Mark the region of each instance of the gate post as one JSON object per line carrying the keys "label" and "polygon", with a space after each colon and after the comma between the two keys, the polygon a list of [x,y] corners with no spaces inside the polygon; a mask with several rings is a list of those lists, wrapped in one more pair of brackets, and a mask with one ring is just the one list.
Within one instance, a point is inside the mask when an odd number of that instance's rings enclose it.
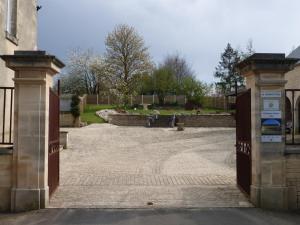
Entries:
{"label": "gate post", "polygon": [[237,67],[246,79],[247,88],[251,88],[251,121],[252,129],[251,133],[252,139],[252,181],[250,197],[251,201],[256,207],[276,209],[286,209],[292,207],[289,203],[289,189],[286,182],[284,148],[285,150],[285,114],[284,110],[285,106],[285,93],[284,89],[286,84],[285,73],[292,69],[292,65],[296,62],[294,59],[287,59],[284,54],[257,54],[251,56],[242,62]]}
{"label": "gate post", "polygon": [[13,162],[12,180],[11,201],[11,210],[15,212],[39,209],[47,207],[49,200],[48,175],[48,149],[49,105],[49,90],[52,85],[52,77],[65,65],[53,56],[48,55],[43,51],[16,51],[14,55],[8,55],[0,57],[6,61],[6,66],[15,71],[14,84],[15,82],[14,119],[14,139]]}

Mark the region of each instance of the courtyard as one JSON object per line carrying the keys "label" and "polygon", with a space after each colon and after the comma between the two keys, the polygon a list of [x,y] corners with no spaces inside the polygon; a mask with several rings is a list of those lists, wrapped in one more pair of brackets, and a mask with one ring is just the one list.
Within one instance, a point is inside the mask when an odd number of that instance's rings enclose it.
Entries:
{"label": "courtyard", "polygon": [[86,127],[63,129],[69,131],[69,148],[61,152],[60,159],[60,185],[50,200],[50,208],[188,208],[211,207],[252,207],[249,202],[236,186],[235,149],[235,129],[229,128],[188,128],[182,133],[173,128],[120,127],[108,124],[93,124]]}

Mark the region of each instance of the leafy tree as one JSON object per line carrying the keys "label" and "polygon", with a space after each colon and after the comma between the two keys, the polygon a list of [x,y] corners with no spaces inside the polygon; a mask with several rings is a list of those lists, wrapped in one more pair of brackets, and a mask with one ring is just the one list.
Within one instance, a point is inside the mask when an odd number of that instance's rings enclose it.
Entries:
{"label": "leafy tree", "polygon": [[199,106],[202,105],[204,96],[210,91],[211,87],[210,85],[207,85],[197,80],[193,77],[186,77],[183,79],[182,86],[182,90],[186,97],[188,101],[194,104]]}
{"label": "leafy tree", "polygon": [[170,69],[162,67],[154,71],[153,76],[153,89],[154,91],[157,95],[159,100],[159,104],[162,105],[164,105],[165,98],[167,94],[172,93],[174,93],[174,91],[176,88],[176,81],[175,77]]}
{"label": "leafy tree", "polygon": [[147,73],[143,74],[139,77],[138,85],[137,89],[139,94],[154,94],[154,80],[152,75]]}
{"label": "leafy tree", "polygon": [[239,52],[231,47],[231,46],[228,42],[227,46],[224,51],[221,55],[221,60],[218,65],[215,69],[215,73],[214,75],[215,77],[220,79],[220,83],[216,83],[221,90],[223,94],[224,94],[233,90],[234,90],[236,84],[236,82],[238,87],[243,85],[244,83],[244,79],[238,72],[235,67],[241,60],[241,56]]}
{"label": "leafy tree", "polygon": [[152,94],[156,93],[158,96],[160,105],[163,105],[166,94],[182,94],[187,97],[188,101],[192,102],[197,105],[201,105],[204,95],[207,94],[210,89],[210,87],[197,80],[193,74],[192,69],[188,65],[185,59],[181,58],[177,55],[173,56],[168,56],[165,60],[154,72],[152,76],[147,74],[143,75],[140,80],[140,94],[150,93]]}
{"label": "leafy tree", "polygon": [[134,28],[127,25],[118,25],[112,32],[108,34],[105,42],[106,48],[106,53],[105,55],[106,61],[115,77],[116,89],[120,91],[124,96],[124,103],[127,104],[129,100],[129,95],[132,94],[135,89],[136,84],[138,76],[142,74],[151,70],[152,66],[150,58],[147,47],[146,47],[143,39],[137,32]]}

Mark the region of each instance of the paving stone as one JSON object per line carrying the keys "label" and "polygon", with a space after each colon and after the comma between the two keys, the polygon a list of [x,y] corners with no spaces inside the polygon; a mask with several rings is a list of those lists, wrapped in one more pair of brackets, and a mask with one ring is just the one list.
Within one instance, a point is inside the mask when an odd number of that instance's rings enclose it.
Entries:
{"label": "paving stone", "polygon": [[[93,125],[78,129],[68,129],[70,137],[69,149],[61,151],[60,186],[51,198],[50,206],[56,208],[119,208],[180,207],[251,207],[244,195],[236,188],[235,155],[234,143],[235,137],[235,130],[230,128],[188,128],[183,132],[176,132],[176,128],[119,127],[107,124]],[[153,202],[153,206],[146,205],[149,202]]]}

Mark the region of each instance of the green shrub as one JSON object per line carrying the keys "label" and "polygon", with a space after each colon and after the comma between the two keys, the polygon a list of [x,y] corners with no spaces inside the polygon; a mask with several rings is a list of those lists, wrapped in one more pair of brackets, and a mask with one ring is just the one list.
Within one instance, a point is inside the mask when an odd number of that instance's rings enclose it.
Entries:
{"label": "green shrub", "polygon": [[136,109],[134,108],[142,110],[143,109],[143,105],[139,104],[134,104],[129,108],[132,109]]}
{"label": "green shrub", "polygon": [[80,101],[80,97],[79,99],[78,95],[73,95],[71,99],[71,113],[75,119],[79,117],[80,115],[80,107],[79,105]]}

